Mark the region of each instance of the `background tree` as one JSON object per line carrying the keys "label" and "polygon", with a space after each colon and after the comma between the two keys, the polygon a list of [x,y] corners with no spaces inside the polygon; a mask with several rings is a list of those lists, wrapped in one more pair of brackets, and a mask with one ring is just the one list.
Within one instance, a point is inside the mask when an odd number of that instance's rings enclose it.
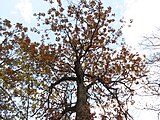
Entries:
{"label": "background tree", "polygon": [[143,50],[149,51],[146,58],[146,64],[150,70],[150,72],[148,74],[148,80],[145,86],[144,92],[145,92],[144,98],[150,98],[151,101],[155,101],[151,103],[150,102],[145,104],[146,105],[141,108],[144,109],[154,111],[157,113],[158,113],[158,120],[160,119],[160,104],[159,100],[160,92],[160,79],[159,81],[160,75],[160,71],[159,73],[160,67],[160,51],[159,53],[160,45],[160,38],[159,31],[160,29],[157,29],[157,31],[154,31],[154,33],[150,35],[146,35],[140,45],[145,49]]}
{"label": "background tree", "polygon": [[[122,42],[121,37],[122,33],[121,28],[117,30],[112,27],[113,25],[115,14],[111,14],[111,7],[104,9],[102,2],[93,0],[89,1],[81,0],[78,4],[71,3],[68,7],[64,7],[60,0],[54,2],[50,0],[49,2],[52,7],[48,11],[47,13],[39,13],[34,15],[40,20],[42,20],[46,34],[42,36],[42,42],[32,42],[28,36],[26,36],[27,28],[18,23],[12,26],[9,20],[1,20],[0,33],[3,39],[0,45],[0,68],[1,82],[0,86],[1,94],[0,104],[2,105],[0,116],[5,119],[13,118],[24,119],[28,119],[32,117],[55,120],[64,119],[89,120],[93,119],[97,114],[91,110],[97,109],[101,110],[101,118],[110,120],[113,119],[122,120],[123,118],[128,119],[132,118],[128,112],[128,105],[134,93],[134,86],[143,81],[140,80],[146,75],[145,62],[137,53],[131,53],[126,45]],[[50,38],[50,43],[47,44],[43,41]],[[39,33],[37,29],[33,27],[32,31]],[[52,39],[49,33],[54,33],[55,36]]]}

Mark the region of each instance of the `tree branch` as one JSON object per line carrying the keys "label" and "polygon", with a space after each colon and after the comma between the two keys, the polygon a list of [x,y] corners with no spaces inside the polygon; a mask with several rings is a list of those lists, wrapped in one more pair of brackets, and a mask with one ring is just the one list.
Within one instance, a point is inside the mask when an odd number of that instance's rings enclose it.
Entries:
{"label": "tree branch", "polygon": [[25,118],[26,118],[22,111],[21,111],[13,100],[11,95],[2,87],[0,85],[0,90],[1,88],[2,92],[6,93],[4,94],[6,95],[10,98],[7,99],[12,101],[10,102],[15,106],[15,110],[16,108],[20,114]]}
{"label": "tree branch", "polygon": [[58,116],[56,116],[50,117],[49,120],[59,120],[68,112],[73,112],[71,113],[76,112],[76,106],[72,106],[74,107],[69,107],[62,111],[61,115],[57,118],[54,118]]}
{"label": "tree branch", "polygon": [[68,81],[77,81],[77,78],[75,77],[63,77],[57,81],[56,82],[51,84],[50,88],[52,88],[57,85],[61,83],[61,82]]}
{"label": "tree branch", "polygon": [[48,109],[49,107],[49,102],[50,104],[49,100],[52,93],[52,91],[53,87],[61,83],[61,82],[68,81],[77,81],[77,78],[75,77],[62,77],[62,78],[58,80],[54,83],[51,83],[51,86],[49,88],[49,94],[47,99],[48,103]]}
{"label": "tree branch", "polygon": [[84,74],[84,76],[89,77],[92,79],[93,79],[91,83],[87,86],[87,91],[90,87],[91,89],[92,84],[93,86],[99,78],[100,77],[89,75],[91,74]]}
{"label": "tree branch", "polygon": [[[99,10],[99,14],[98,21],[92,34],[91,37],[89,44],[86,49],[84,54],[80,56],[80,58],[84,57],[92,46],[93,41],[95,34],[98,29],[98,26],[100,22],[100,8]],[[99,4],[99,6],[100,6],[100,5]]]}
{"label": "tree branch", "polygon": [[76,112],[76,106],[72,106],[74,107],[70,107],[66,108],[61,114],[63,115],[60,117],[64,117],[62,116],[64,115],[68,112],[73,112],[71,113]]}

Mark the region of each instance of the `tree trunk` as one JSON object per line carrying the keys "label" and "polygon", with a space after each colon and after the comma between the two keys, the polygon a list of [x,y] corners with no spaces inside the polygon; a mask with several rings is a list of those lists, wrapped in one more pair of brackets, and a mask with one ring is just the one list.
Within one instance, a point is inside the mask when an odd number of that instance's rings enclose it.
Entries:
{"label": "tree trunk", "polygon": [[84,86],[83,82],[79,82],[81,83],[77,83],[77,97],[76,112],[76,120],[89,120],[90,116],[89,118],[90,114],[90,111],[89,106],[87,100],[87,93],[85,85]]}
{"label": "tree trunk", "polygon": [[77,79],[77,96],[76,111],[76,120],[89,120],[90,110],[89,111],[89,106],[87,100],[87,89],[85,85],[84,84],[84,72],[81,66],[80,61],[81,60],[77,60],[75,63],[75,70],[78,81]]}

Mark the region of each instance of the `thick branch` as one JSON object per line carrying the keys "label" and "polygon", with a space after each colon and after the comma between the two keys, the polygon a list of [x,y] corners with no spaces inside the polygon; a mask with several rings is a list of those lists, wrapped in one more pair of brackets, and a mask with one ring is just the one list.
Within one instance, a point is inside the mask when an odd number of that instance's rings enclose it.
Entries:
{"label": "thick branch", "polygon": [[71,113],[76,112],[76,106],[72,106],[74,107],[69,107],[64,110],[61,114],[62,114],[62,118],[63,116],[64,115],[68,112],[73,112]]}
{"label": "thick branch", "polygon": [[5,118],[0,115],[0,117],[2,120],[5,119]]}
{"label": "thick branch", "polygon": [[71,113],[76,112],[76,106],[74,106],[72,107],[66,108],[66,109],[62,111],[61,115],[57,118],[54,118],[58,116],[56,116],[50,117],[49,120],[59,120],[68,112],[73,112]]}
{"label": "thick branch", "polygon": [[48,109],[49,107],[49,102],[50,104],[49,100],[52,93],[52,91],[53,87],[61,83],[61,82],[68,81],[77,81],[77,78],[75,77],[62,77],[62,78],[58,80],[54,83],[53,82],[49,88],[49,94],[47,99],[48,103]]}
{"label": "thick branch", "polygon": [[99,78],[99,77],[88,74],[84,74],[85,76],[91,78],[92,80],[92,82],[87,86],[87,90],[91,88],[91,86],[93,86]]}

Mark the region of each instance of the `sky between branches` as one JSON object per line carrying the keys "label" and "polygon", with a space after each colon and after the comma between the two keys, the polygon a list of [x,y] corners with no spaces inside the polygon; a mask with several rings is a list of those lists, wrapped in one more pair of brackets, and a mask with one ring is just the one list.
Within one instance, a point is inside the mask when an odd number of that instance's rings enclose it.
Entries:
{"label": "sky between branches", "polygon": [[[160,28],[160,15],[159,13],[160,9],[159,4],[160,6],[160,0],[101,0],[104,2],[105,6],[111,5],[112,9],[113,7],[113,12],[115,12],[118,19],[124,17],[126,21],[128,21],[133,18],[133,24],[132,22],[131,27],[124,27],[123,32],[124,37],[127,43],[138,50],[140,50],[140,48],[138,44],[142,39],[143,41],[143,36],[147,35],[152,34],[152,32],[156,31],[156,28]],[[35,13],[41,11],[45,11],[48,9],[49,5],[50,4],[48,4],[42,0],[1,0],[0,3],[1,3],[0,12],[0,17],[4,19],[5,18],[6,18],[14,22],[20,22],[24,23],[25,26],[32,26],[36,23],[36,19],[33,17],[33,13]],[[133,110],[134,114],[138,117],[134,118],[137,120],[143,120],[141,119],[150,120],[155,120],[157,116],[152,112],[145,112],[135,111]]]}

